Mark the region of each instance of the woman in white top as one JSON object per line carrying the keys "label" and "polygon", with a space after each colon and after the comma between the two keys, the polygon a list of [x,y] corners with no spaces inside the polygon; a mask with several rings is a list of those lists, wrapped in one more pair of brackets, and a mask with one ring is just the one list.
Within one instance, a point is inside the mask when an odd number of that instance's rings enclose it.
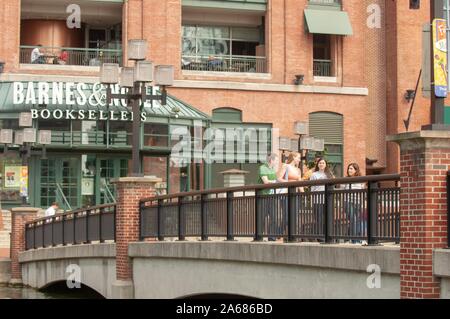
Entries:
{"label": "woman in white top", "polygon": [[[363,205],[364,201],[362,200],[363,192],[357,192],[346,194],[344,196],[345,208],[347,217],[349,221],[349,236],[352,237],[359,236],[357,237],[365,236],[367,226],[367,222],[364,218],[363,214]],[[347,177],[355,177],[362,176],[358,163],[352,163],[348,165],[347,172]],[[361,183],[356,183],[352,184],[346,184],[345,187],[346,190],[361,190],[365,188],[365,184]],[[361,243],[361,240],[352,240],[352,243]]]}
{"label": "woman in white top", "polygon": [[[324,235],[324,225],[323,223],[325,211],[325,193],[316,194],[312,193],[312,197],[314,220],[313,235]],[[329,168],[325,159],[321,158],[317,161],[314,173],[310,176],[310,181],[331,179],[335,177],[334,176]],[[311,192],[321,192],[325,192],[325,185],[319,185],[317,186],[311,186]]]}

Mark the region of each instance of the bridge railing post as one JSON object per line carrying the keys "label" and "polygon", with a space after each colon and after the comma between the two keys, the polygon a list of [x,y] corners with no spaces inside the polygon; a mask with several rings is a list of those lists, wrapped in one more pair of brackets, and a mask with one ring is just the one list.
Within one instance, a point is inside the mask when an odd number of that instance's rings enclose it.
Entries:
{"label": "bridge railing post", "polygon": [[226,202],[227,222],[227,241],[233,241],[234,239],[233,220],[233,205],[234,193],[232,192],[227,192],[226,197]]}
{"label": "bridge railing post", "polygon": [[259,190],[255,190],[255,199],[254,203],[255,217],[255,232],[254,241],[259,242],[263,241],[263,223],[261,202],[261,191]]}
{"label": "bridge railing post", "polygon": [[184,197],[178,197],[178,240],[181,241],[185,241],[185,216],[183,208],[183,203]]}
{"label": "bridge railing post", "polygon": [[378,198],[377,194],[378,190],[378,182],[369,182],[367,192],[367,209],[368,213],[367,222],[368,222],[367,229],[367,233],[368,239],[367,241],[369,245],[373,245],[377,244],[376,236],[377,230],[378,208]]}
{"label": "bridge railing post", "polygon": [[296,204],[297,200],[296,195],[296,188],[290,187],[288,190],[288,212],[287,216],[288,230],[288,242],[294,242],[295,240],[296,229],[297,221],[297,213]]}
{"label": "bridge railing post", "polygon": [[208,239],[207,228],[207,210],[205,206],[206,205],[205,201],[206,195],[202,194],[200,196],[200,202],[201,222],[201,240],[203,241],[207,241]]}
{"label": "bridge railing post", "polygon": [[158,200],[157,203],[157,230],[158,240],[160,241],[164,241],[164,234],[163,236],[164,229],[162,211],[162,200]]}
{"label": "bridge railing post", "polygon": [[333,194],[334,185],[327,185],[329,184],[325,185],[325,203],[324,220],[324,224],[323,226],[325,238],[325,243],[331,243],[332,241],[333,226],[334,216],[333,217],[334,211],[334,192]]}

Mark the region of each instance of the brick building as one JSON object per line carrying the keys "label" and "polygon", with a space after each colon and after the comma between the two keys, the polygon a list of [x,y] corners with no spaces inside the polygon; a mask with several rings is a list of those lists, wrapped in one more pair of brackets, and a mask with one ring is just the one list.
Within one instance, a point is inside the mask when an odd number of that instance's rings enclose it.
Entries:
{"label": "brick building", "polygon": [[[222,186],[221,171],[233,168],[251,171],[246,183],[255,183],[258,164],[246,163],[204,165],[200,163],[183,168],[170,167],[170,133],[173,126],[192,126],[196,122],[212,128],[242,127],[263,130],[278,128],[280,136],[295,138],[294,125],[295,121],[308,121],[310,134],[325,139],[327,155],[337,175],[344,175],[347,163],[356,162],[369,174],[400,171],[398,146],[386,142],[384,136],[405,131],[403,120],[407,118],[410,103],[404,99],[405,90],[414,89],[423,63],[422,52],[423,25],[429,21],[429,3],[423,0],[419,9],[410,9],[410,0],[251,0],[247,1],[211,0],[125,0],[95,1],[5,0],[0,2],[0,61],[4,61],[4,70],[0,77],[0,122],[3,129],[18,129],[19,111],[36,110],[41,116],[33,121],[37,129],[52,129],[52,145],[48,145],[48,160],[36,155],[30,159],[30,200],[34,206],[45,207],[55,199],[73,208],[90,204],[109,202],[114,192],[109,182],[110,178],[126,175],[130,156],[131,122],[57,118],[56,110],[100,110],[88,101],[76,104],[82,100],[42,103],[30,93],[45,90],[52,92],[62,85],[62,90],[86,91],[87,97],[98,89],[99,65],[103,62],[114,62],[127,66],[127,40],[145,38],[149,44],[147,58],[158,64],[175,65],[175,85],[169,89],[169,107],[158,110],[146,109],[148,119],[142,124],[144,173],[162,178],[161,189],[166,192]],[[20,200],[16,183],[6,184],[6,175],[14,173],[14,168],[22,164],[16,151],[1,154],[3,183],[2,201],[13,205]],[[416,130],[429,122],[429,100],[426,87],[417,94],[409,130]],[[66,22],[78,8],[69,7],[73,3],[80,5],[81,27],[68,28]],[[32,52],[39,43],[44,57],[32,60]],[[23,89],[23,101],[14,101],[16,89]],[[175,105],[182,111],[174,118],[172,110]],[[67,57],[61,55],[63,47],[68,53]],[[118,106],[117,113],[127,110]],[[273,143],[267,148],[277,148]]]}

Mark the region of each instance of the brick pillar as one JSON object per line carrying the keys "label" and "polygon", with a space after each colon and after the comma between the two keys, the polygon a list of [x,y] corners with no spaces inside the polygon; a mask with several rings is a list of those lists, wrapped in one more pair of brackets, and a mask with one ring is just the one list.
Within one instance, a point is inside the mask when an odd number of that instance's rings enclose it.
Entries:
{"label": "brick pillar", "polygon": [[450,167],[450,132],[440,131],[420,131],[422,132],[406,133],[388,137],[389,141],[397,142],[400,146],[401,195],[400,209],[401,213],[400,232],[401,239],[400,244],[400,252],[401,298],[407,299],[414,298],[440,298],[440,279],[433,275],[433,250],[447,247],[447,208],[446,175]]}
{"label": "brick pillar", "polygon": [[25,250],[25,223],[33,220],[37,218],[37,213],[40,209],[39,208],[23,207],[16,208],[12,208],[11,213],[11,279],[9,283],[11,286],[18,287],[22,286],[22,276],[21,267],[19,263],[19,254]]}
{"label": "brick pillar", "polygon": [[156,178],[147,178],[125,177],[113,181],[117,186],[116,226],[116,281],[113,285],[113,298],[118,299],[124,298],[129,299],[134,298],[134,290],[133,281],[132,264],[128,254],[128,243],[139,241],[139,200],[143,198],[155,197],[155,185],[163,180]]}

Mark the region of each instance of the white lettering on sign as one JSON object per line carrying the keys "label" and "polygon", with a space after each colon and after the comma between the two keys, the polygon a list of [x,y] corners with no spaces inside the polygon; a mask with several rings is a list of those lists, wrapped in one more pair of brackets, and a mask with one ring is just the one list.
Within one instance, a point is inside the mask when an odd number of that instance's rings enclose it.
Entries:
{"label": "white lettering on sign", "polygon": [[41,104],[49,104],[49,91],[50,87],[48,83],[46,82],[41,82],[39,83],[38,84],[38,103]]}
{"label": "white lettering on sign", "polygon": [[13,85],[13,104],[23,104],[24,102],[24,93],[23,95],[24,88],[24,84],[21,82],[14,82]]}
{"label": "white lettering on sign", "polygon": [[[100,106],[106,106],[106,87],[100,83],[95,83],[91,85],[87,85],[86,83],[60,82],[13,82],[13,101],[14,105],[21,104],[29,105],[42,104],[60,105],[65,104],[71,106],[71,105],[86,106],[86,105],[95,107]],[[127,107],[127,99],[112,99],[110,106]],[[114,85],[111,89],[112,94],[126,93],[127,89],[123,88],[118,85]]]}

